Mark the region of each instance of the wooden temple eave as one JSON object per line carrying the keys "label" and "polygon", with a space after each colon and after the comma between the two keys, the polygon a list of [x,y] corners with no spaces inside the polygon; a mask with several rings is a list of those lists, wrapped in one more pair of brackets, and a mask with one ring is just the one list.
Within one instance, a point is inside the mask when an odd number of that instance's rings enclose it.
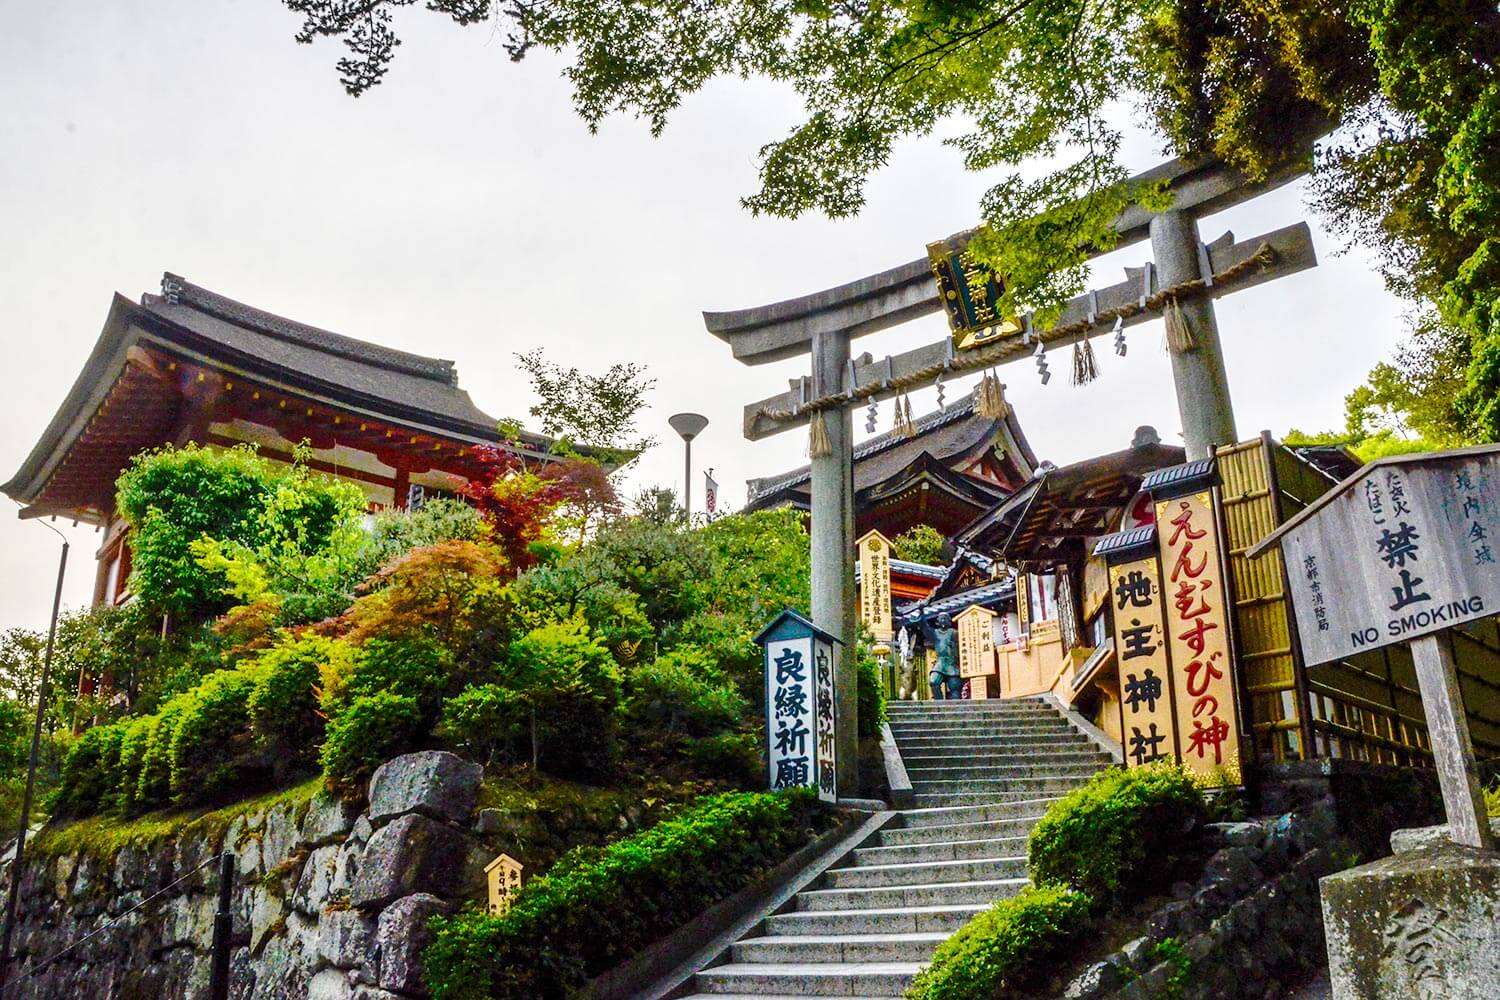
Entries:
{"label": "wooden temple eave", "polygon": [[[210,425],[237,420],[268,427],[290,442],[305,441],[317,450],[341,446],[373,454],[380,462],[408,475],[438,470],[466,478],[479,475],[484,468],[475,451],[484,442],[402,425],[290,391],[274,383],[246,376],[228,367],[185,358],[157,347],[134,344],[125,353],[125,363],[95,411],[59,457],[27,510],[30,516],[58,515],[101,525],[113,508],[115,479],[138,452],[167,443],[184,444],[189,441],[231,447],[245,442],[210,430]],[[308,465],[322,471],[395,489],[402,475],[384,477],[313,458]],[[279,461],[293,461],[290,453],[262,446],[260,452]]]}

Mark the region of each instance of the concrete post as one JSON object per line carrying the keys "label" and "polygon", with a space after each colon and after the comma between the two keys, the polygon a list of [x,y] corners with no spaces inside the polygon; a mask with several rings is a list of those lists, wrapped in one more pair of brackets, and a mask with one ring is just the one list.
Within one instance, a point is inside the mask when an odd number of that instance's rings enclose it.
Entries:
{"label": "concrete post", "polygon": [[[1190,351],[1170,354],[1187,458],[1191,461],[1207,456],[1209,446],[1233,443],[1237,438],[1221,344],[1211,297],[1201,296],[1183,300],[1180,307],[1196,346]],[[1148,227],[1158,280],[1155,287],[1159,289],[1200,277],[1199,254],[1200,239],[1195,218],[1179,210],[1153,216]]]}
{"label": "concrete post", "polygon": [[[853,484],[852,479],[852,415],[847,406],[824,414],[832,454],[811,459],[811,612],[814,623],[843,642],[834,649],[837,721],[836,747],[839,797],[857,797],[857,684],[854,666],[855,621]],[[817,333],[812,344],[812,396],[816,398],[840,391],[850,352],[849,336],[842,333]]]}

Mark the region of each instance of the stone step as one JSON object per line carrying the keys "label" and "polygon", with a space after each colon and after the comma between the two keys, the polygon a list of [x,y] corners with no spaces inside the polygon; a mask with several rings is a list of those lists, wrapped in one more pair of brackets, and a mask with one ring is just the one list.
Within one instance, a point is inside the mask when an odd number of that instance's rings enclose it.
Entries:
{"label": "stone step", "polygon": [[898,816],[899,829],[998,820],[1010,820],[1042,813],[1061,796],[1037,796],[1030,799],[1004,802],[958,803],[948,806],[933,806],[904,810]]}
{"label": "stone step", "polygon": [[949,936],[948,931],[826,935],[769,936],[745,938],[731,947],[731,960],[736,963],[858,963],[887,962],[928,962],[939,944]]}
{"label": "stone step", "polygon": [[904,885],[920,885],[993,880],[1025,876],[1027,859],[1023,856],[995,856],[958,860],[859,865],[851,867],[830,869],[821,876],[820,887],[833,889],[850,888],[871,888]]}
{"label": "stone step", "polygon": [[900,997],[924,963],[732,963],[707,969],[697,974],[694,988],[709,995],[782,996]]}
{"label": "stone step", "polygon": [[936,883],[858,888],[804,890],[795,897],[795,904],[799,912],[844,911],[914,907],[936,907],[992,903],[997,900],[1015,895],[1027,884],[1027,879],[1016,877],[981,881]]}
{"label": "stone step", "polygon": [[1018,795],[1035,797],[1041,795],[1063,795],[1087,783],[1091,772],[1074,776],[1042,777],[1020,777],[948,779],[928,780],[911,775],[912,787],[916,793],[941,794],[977,794]]}
{"label": "stone step", "polygon": [[919,746],[921,742],[988,743],[1004,740],[1042,744],[1086,738],[1071,727],[1051,725],[998,726],[985,724],[966,727],[960,726],[923,726],[908,730],[891,730],[898,747]]}
{"label": "stone step", "polygon": [[959,763],[914,765],[907,762],[907,772],[913,782],[943,781],[969,779],[983,779],[988,780],[1090,777],[1102,768],[1094,763],[1073,763],[1059,764],[1042,761],[1031,764]]}
{"label": "stone step", "polygon": [[878,934],[928,932],[952,933],[987,907],[984,903],[948,906],[929,906],[883,909],[870,909],[793,912],[771,915],[765,922],[765,933],[778,936],[805,935]]}
{"label": "stone step", "polygon": [[[803,1000],[802,996],[798,996],[779,994],[715,994],[695,993],[680,999],[683,1000]],[[883,999],[866,995],[845,997],[845,1000],[881,1000]]]}
{"label": "stone step", "polygon": [[944,792],[924,791],[920,789],[914,789],[914,805],[919,808],[938,808],[979,805],[1002,805],[1033,801],[1037,794],[1037,790],[1017,791]]}
{"label": "stone step", "polygon": [[1043,814],[1038,810],[1029,812],[1025,811],[1010,819],[987,820],[906,828],[889,826],[881,831],[876,838],[879,847],[891,847],[924,845],[971,840],[996,839],[1025,839]]}
{"label": "stone step", "polygon": [[956,718],[927,721],[890,720],[888,723],[894,735],[924,735],[948,732],[1023,732],[1076,732],[1071,723],[1057,716],[1047,716],[1033,719],[1002,719],[982,718],[966,719]]}
{"label": "stone step", "polygon": [[1025,766],[1037,768],[1049,766],[1087,766],[1097,770],[1107,767],[1114,759],[1102,752],[1080,749],[1076,750],[1040,750],[1033,752],[1008,751],[998,752],[983,751],[975,753],[938,753],[902,754],[902,760],[907,770],[941,767],[1008,767]]}
{"label": "stone step", "polygon": [[945,707],[909,707],[887,702],[887,718],[893,721],[919,720],[924,721],[989,717],[1004,718],[1026,718],[1041,717],[1060,718],[1059,713],[1049,707],[1024,705],[1001,702],[994,705],[984,705]]}
{"label": "stone step", "polygon": [[[1098,752],[1094,745],[1080,738],[1037,742],[935,740],[931,741],[909,742],[897,748],[905,764],[941,761],[952,763],[967,763],[970,758],[1007,757],[1026,759],[1042,755],[1092,755]],[[1107,765],[1115,759],[1107,754],[1102,754],[1098,757]]]}
{"label": "stone step", "polygon": [[1026,854],[1027,836],[1022,834],[1003,838],[963,840],[896,845],[885,845],[857,848],[852,854],[855,866],[914,863],[924,861],[970,860],[991,857],[1010,857]]}

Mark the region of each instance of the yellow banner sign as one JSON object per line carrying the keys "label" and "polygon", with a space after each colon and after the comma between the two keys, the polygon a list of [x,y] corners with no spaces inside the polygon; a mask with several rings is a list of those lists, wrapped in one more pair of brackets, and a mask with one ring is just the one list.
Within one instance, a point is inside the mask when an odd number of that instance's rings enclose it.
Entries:
{"label": "yellow banner sign", "polygon": [[1183,764],[1210,784],[1235,785],[1242,783],[1240,729],[1228,635],[1228,596],[1225,590],[1217,527],[1209,491],[1155,503],[1166,614],[1166,626],[1172,665],[1174,709]]}
{"label": "yellow banner sign", "polygon": [[893,636],[891,598],[890,542],[878,530],[872,530],[860,538],[857,543],[860,571],[860,617],[876,641],[889,642]]}
{"label": "yellow banner sign", "polygon": [[965,678],[989,676],[995,672],[996,664],[992,622],[995,616],[994,612],[976,605],[966,609],[954,619],[957,631],[960,675]]}
{"label": "yellow banner sign", "polygon": [[1172,703],[1172,685],[1163,617],[1164,607],[1155,556],[1108,567],[1115,643],[1121,692],[1124,754],[1127,767],[1138,767],[1159,760],[1177,761],[1176,731]]}

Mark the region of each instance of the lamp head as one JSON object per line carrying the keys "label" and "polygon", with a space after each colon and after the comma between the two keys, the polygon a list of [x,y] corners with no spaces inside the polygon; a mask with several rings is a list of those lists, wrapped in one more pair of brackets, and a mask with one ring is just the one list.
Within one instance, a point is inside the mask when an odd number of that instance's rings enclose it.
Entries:
{"label": "lamp head", "polygon": [[708,425],[708,420],[705,416],[695,413],[677,413],[668,418],[669,425],[686,441],[690,441],[700,433]]}

